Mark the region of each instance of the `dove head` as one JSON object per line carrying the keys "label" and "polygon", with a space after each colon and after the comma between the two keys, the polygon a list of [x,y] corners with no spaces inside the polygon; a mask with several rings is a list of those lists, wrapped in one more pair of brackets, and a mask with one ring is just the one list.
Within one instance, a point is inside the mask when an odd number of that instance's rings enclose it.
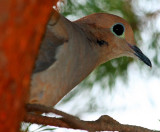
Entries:
{"label": "dove head", "polygon": [[152,65],[150,61],[142,52],[136,45],[134,38],[134,34],[130,25],[125,20],[120,17],[113,15],[105,13],[97,13],[85,17],[78,20],[77,22],[83,24],[87,25],[87,28],[92,35],[96,46],[96,50],[98,50],[99,58],[99,60],[101,64],[109,60],[123,56],[127,56],[131,57],[138,58],[146,64],[151,67]]}

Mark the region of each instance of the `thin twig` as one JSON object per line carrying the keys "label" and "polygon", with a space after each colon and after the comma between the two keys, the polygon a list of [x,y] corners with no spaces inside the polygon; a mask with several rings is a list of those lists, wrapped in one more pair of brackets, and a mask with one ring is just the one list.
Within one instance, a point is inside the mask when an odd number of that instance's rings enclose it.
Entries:
{"label": "thin twig", "polygon": [[[121,124],[109,116],[105,115],[101,116],[98,120],[94,121],[85,121],[81,120],[78,118],[69,114],[63,112],[50,107],[42,106],[44,105],[32,104],[27,104],[26,107],[28,112],[33,112],[33,111],[45,113],[53,113],[62,116],[62,118],[58,118],[42,116],[35,113],[28,113],[25,117],[24,121],[27,122],[53,126],[60,127],[75,129],[78,129],[92,131],[112,131],[129,132],[153,132],[153,130],[149,130],[149,129],[137,126],[125,125]],[[156,132],[158,132],[157,130]]]}

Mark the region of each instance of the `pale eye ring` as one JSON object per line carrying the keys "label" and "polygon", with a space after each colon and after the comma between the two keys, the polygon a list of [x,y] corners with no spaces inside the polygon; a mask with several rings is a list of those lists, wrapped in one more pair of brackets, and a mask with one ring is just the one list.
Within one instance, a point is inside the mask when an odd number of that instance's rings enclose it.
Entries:
{"label": "pale eye ring", "polygon": [[123,35],[123,34],[125,30],[125,28],[123,24],[121,23],[116,23],[116,24],[112,26],[112,31],[115,35],[119,36]]}

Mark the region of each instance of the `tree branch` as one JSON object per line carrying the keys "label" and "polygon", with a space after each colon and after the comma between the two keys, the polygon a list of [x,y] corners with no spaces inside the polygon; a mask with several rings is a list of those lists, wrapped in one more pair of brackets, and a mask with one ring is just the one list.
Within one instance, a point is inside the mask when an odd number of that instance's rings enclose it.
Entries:
{"label": "tree branch", "polygon": [[[137,126],[134,126],[121,124],[109,116],[105,115],[101,116],[98,120],[94,121],[84,121],[79,119],[79,118],[63,112],[50,107],[42,106],[44,105],[32,104],[27,104],[26,107],[27,111],[33,113],[28,113],[25,117],[24,121],[27,122],[53,126],[60,127],[68,128],[85,130],[92,131],[112,131],[131,132],[153,132],[153,130],[149,130],[149,129]],[[62,116],[62,118],[47,117],[45,116],[39,115],[33,112],[52,113]]]}

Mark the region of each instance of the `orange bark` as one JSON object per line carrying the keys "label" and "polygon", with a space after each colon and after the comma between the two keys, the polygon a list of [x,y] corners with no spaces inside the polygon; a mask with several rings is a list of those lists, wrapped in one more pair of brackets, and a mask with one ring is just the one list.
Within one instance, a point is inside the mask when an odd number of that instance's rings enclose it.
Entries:
{"label": "orange bark", "polygon": [[0,132],[18,132],[20,122],[23,120],[25,112],[24,105],[28,95],[30,78],[34,64],[35,59],[38,52],[38,48],[45,28],[45,24],[46,24],[50,13],[52,9],[53,4],[56,4],[57,0],[2,0],[0,7]]}

